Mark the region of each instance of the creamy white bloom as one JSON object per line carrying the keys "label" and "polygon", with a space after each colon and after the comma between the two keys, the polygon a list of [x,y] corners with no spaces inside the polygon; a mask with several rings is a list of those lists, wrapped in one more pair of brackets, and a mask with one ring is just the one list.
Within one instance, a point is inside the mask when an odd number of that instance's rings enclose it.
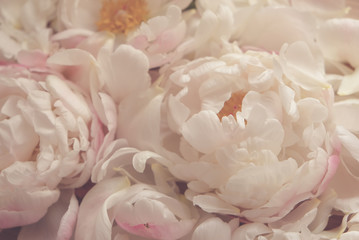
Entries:
{"label": "creamy white bloom", "polygon": [[8,59],[16,57],[17,53],[22,50],[33,50],[38,49],[48,54],[54,47],[49,39],[52,34],[52,29],[48,27],[49,22],[54,18],[57,4],[57,0],[40,0],[42,1],[27,0],[13,1],[1,0],[0,3],[1,7],[0,12],[0,59]]}
{"label": "creamy white bloom", "polygon": [[186,58],[193,59],[197,57],[209,56],[213,56],[217,57],[226,51],[230,51],[227,41],[233,44],[240,46],[243,50],[252,49],[261,49],[270,52],[274,51],[278,53],[283,44],[298,41],[305,41],[313,49],[319,51],[316,46],[317,28],[320,23],[329,18],[345,16],[346,10],[345,2],[341,0],[337,1],[333,0],[323,2],[314,0],[296,1],[279,0],[257,1],[233,1],[229,0],[217,1],[200,0],[196,2],[196,8],[188,20],[188,32],[186,40],[179,48],[184,54]]}
{"label": "creamy white bloom", "polygon": [[[144,237],[146,239],[178,239],[190,232],[197,220],[196,211],[192,206],[186,204],[185,200],[181,200],[175,196],[165,195],[149,185],[139,184],[131,185],[129,181],[126,177],[115,177],[101,181],[91,189],[85,197],[80,207],[78,221],[76,229],[75,239],[111,239],[112,231],[118,231],[118,227],[122,228],[122,233],[118,233],[118,237],[125,235],[123,231],[124,230],[131,234]],[[113,222],[117,222],[117,227],[113,227]]]}
{"label": "creamy white bloom", "polygon": [[106,31],[116,38],[116,44],[129,44],[143,51],[149,58],[151,67],[156,67],[160,66],[174,58],[175,53],[174,51],[178,44],[183,40],[186,30],[186,25],[181,12],[191,2],[188,0],[175,1],[169,0],[133,0],[129,1],[119,0],[99,0],[95,1],[81,0],[74,1],[66,0],[60,0],[57,17],[59,33],[54,38],[54,40],[77,39],[82,36],[87,37],[95,32]]}
{"label": "creamy white bloom", "polygon": [[[218,58],[201,58],[175,68],[173,73],[164,79],[164,94],[159,94],[156,101],[148,101],[144,104],[135,105],[129,101],[121,102],[119,110],[119,127],[118,136],[127,138],[130,145],[143,150],[152,150],[170,161],[164,163],[175,177],[187,183],[186,197],[207,212],[235,215],[240,216],[252,221],[271,222],[284,217],[297,203],[321,194],[334,174],[339,162],[338,154],[339,144],[336,139],[332,116],[333,90],[325,81],[323,66],[317,63],[308,46],[301,41],[291,45],[283,47],[279,56],[261,52],[249,51],[244,54],[228,54]],[[148,109],[161,110],[157,115],[151,116],[145,113]],[[160,135],[155,138],[147,134],[159,128]],[[138,127],[149,122],[152,128]],[[141,121],[140,115],[148,117]],[[163,98],[162,105],[157,101]],[[137,122],[130,122],[134,117]]]}
{"label": "creamy white bloom", "polygon": [[[58,200],[59,192],[58,188],[78,187],[84,184],[89,178],[92,167],[95,163],[97,154],[100,150],[105,134],[102,125],[95,112],[92,112],[89,100],[76,86],[56,75],[49,74],[45,71],[31,72],[24,68],[14,65],[0,67],[0,95],[2,99],[0,109],[0,187],[0,216],[1,228],[5,228],[33,223],[39,220],[46,212],[48,207]],[[98,103],[106,104],[104,111],[108,115],[117,115],[113,102],[103,95],[102,100]]]}

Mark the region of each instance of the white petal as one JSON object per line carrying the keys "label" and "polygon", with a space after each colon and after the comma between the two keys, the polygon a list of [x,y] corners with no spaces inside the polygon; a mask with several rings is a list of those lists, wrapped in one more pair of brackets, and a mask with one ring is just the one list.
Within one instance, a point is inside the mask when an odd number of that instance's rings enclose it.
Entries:
{"label": "white petal", "polygon": [[71,89],[66,83],[66,82],[54,76],[48,76],[47,81],[47,86],[49,90],[55,97],[60,98],[61,101],[65,104],[67,108],[71,109],[71,111],[81,117],[87,122],[91,119],[92,115],[88,106],[83,96],[82,96],[77,93],[77,94],[73,91]]}
{"label": "white petal", "polygon": [[345,149],[349,151],[349,152],[352,157],[347,157],[342,160],[344,164],[352,175],[356,177],[359,177],[359,147],[358,149],[359,143],[359,139],[353,134],[344,128],[339,126],[336,129],[340,141]]}
{"label": "white petal", "polygon": [[345,18],[337,18],[333,19],[330,19],[320,26],[318,37],[318,42],[321,49],[324,55],[330,59],[340,62],[347,62],[354,67],[359,67],[359,59],[357,55],[352,53],[358,50],[358,45],[356,44],[359,40],[359,20],[355,19]]}
{"label": "white petal", "polygon": [[354,99],[349,99],[341,101],[338,101],[334,103],[334,117],[337,124],[343,126],[347,129],[354,132],[359,132],[359,127],[356,121],[359,117],[359,100],[352,98]]}
{"label": "white petal", "polygon": [[75,234],[75,239],[83,239],[94,240],[111,239],[111,229],[113,224],[109,218],[107,210],[107,206],[103,206],[106,200],[114,193],[129,186],[129,182],[127,178],[111,178],[103,181],[93,187],[85,196],[80,206]]}
{"label": "white petal", "polygon": [[316,55],[312,52],[307,44],[303,42],[296,42],[290,45],[284,45],[281,49],[280,55],[282,62],[284,72],[287,77],[292,81],[300,86],[305,89],[310,89],[329,88],[330,86],[326,81],[324,77],[324,68],[323,59]]}
{"label": "white petal", "polygon": [[224,133],[219,119],[215,113],[211,111],[201,111],[190,118],[187,122],[183,124],[182,133],[184,138],[193,146],[199,151],[205,153],[209,153],[226,142],[226,138]]}
{"label": "white petal", "polygon": [[230,240],[231,238],[231,230],[229,225],[221,220],[220,218],[209,218],[199,225],[195,230],[192,236],[192,240],[219,240],[217,239]]}
{"label": "white petal", "polygon": [[247,223],[237,228],[233,233],[232,240],[237,240],[241,239],[246,240],[256,240],[258,236],[265,234],[271,233],[271,230],[265,225],[261,223]]}
{"label": "white petal", "polygon": [[117,137],[120,138],[125,138],[129,141],[129,145],[142,149],[154,150],[154,146],[160,142],[160,128],[161,104],[163,95],[158,93],[157,89],[147,89],[149,90],[138,95],[132,95],[127,98],[119,105]]}
{"label": "white petal", "polygon": [[292,43],[296,41],[304,41],[312,45],[315,32],[315,18],[306,12],[297,11],[296,9],[287,7],[269,7],[256,9],[256,7],[251,8],[245,8],[241,11],[237,12],[237,18],[238,26],[244,28],[244,31],[238,31],[236,36],[239,41],[239,44],[243,46],[255,46],[266,50],[270,52],[279,52],[280,48],[286,43]]}
{"label": "white petal", "polygon": [[8,228],[30,224],[34,223],[41,219],[46,213],[49,206],[56,202],[60,194],[58,190],[43,189],[39,191],[29,191],[10,189],[6,186],[2,186],[3,190],[0,197],[1,201],[0,202],[0,228]]}
{"label": "white petal", "polygon": [[128,45],[120,45],[115,51],[115,52],[111,54],[104,49],[100,51],[98,60],[101,68],[100,77],[104,83],[109,94],[114,98],[115,102],[119,103],[122,99],[128,95],[136,93],[149,87],[150,83],[150,78],[148,74],[149,65],[147,57],[140,51]]}
{"label": "white petal", "polygon": [[357,68],[352,74],[348,74],[344,76],[337,92],[338,94],[339,95],[344,96],[359,92],[359,83],[358,79],[359,75],[359,68]]}
{"label": "white petal", "polygon": [[192,201],[194,205],[198,205],[200,207],[205,211],[211,213],[217,213],[233,215],[238,215],[240,211],[240,209],[235,207],[228,203],[218,198],[217,196],[213,195],[205,194],[207,195],[198,195],[194,197]]}

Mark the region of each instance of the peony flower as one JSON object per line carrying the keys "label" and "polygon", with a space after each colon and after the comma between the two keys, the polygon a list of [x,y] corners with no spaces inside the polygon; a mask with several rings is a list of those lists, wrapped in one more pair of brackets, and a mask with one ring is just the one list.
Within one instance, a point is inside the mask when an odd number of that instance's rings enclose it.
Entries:
{"label": "peony flower", "polygon": [[[287,214],[300,202],[320,195],[325,190],[339,163],[338,153],[340,145],[337,140],[332,116],[333,90],[325,81],[323,66],[317,63],[308,46],[301,41],[282,48],[279,55],[273,55],[263,52],[251,51],[224,55],[219,58],[201,58],[175,68],[171,74],[165,73],[163,79],[164,93],[160,93],[151,98],[144,95],[123,101],[119,108],[119,121],[118,136],[128,139],[129,145],[142,150],[150,150],[162,156],[167,161],[161,161],[178,180],[187,183],[186,197],[206,212],[238,216],[255,222],[272,222],[282,218]],[[145,113],[151,109],[153,117]],[[141,164],[146,164],[146,158]]]}
{"label": "peony flower", "polygon": [[131,185],[127,177],[113,177],[100,182],[91,189],[85,197],[80,207],[78,221],[75,235],[75,239],[112,239],[111,235],[120,239],[126,235],[134,237],[139,236],[145,239],[178,239],[190,232],[197,220],[195,209],[176,197],[167,195],[157,191],[155,188],[144,184],[139,184]]}
{"label": "peony flower", "polygon": [[57,20],[59,33],[53,39],[57,41],[72,40],[73,41],[90,36],[94,33],[104,31],[109,33],[116,38],[117,46],[121,44],[129,44],[142,51],[148,56],[151,68],[160,66],[174,58],[175,53],[174,51],[178,44],[183,40],[186,30],[186,25],[182,17],[181,10],[188,6],[190,2],[189,0],[175,1],[163,0],[135,0],[131,1],[117,0],[90,1],[86,0],[75,1],[61,0],[59,4]]}
{"label": "peony flower", "polygon": [[320,23],[329,18],[340,17],[344,16],[346,12],[346,6],[344,1],[326,1],[324,2],[312,0],[304,1],[271,1],[235,1],[227,0],[218,2],[218,1],[197,0],[195,13],[190,16],[188,20],[188,32],[186,40],[178,47],[179,51],[185,54],[185,58],[194,59],[199,57],[210,56],[219,57],[219,56],[232,51],[231,44],[240,46],[242,50],[256,49],[260,49],[271,52],[274,51],[278,53],[283,44],[299,41],[304,41],[314,50],[319,51],[316,43],[317,27]]}
{"label": "peony flower", "polygon": [[[85,94],[74,85],[57,75],[52,74],[43,69],[36,72],[17,65],[0,66],[0,94],[1,98],[0,147],[0,228],[7,228],[35,223],[46,214],[48,208],[58,200],[60,195],[60,189],[80,187],[88,181],[93,166],[104,141],[114,130],[104,127],[92,109],[91,104]],[[98,104],[103,104],[104,119],[112,126],[108,116],[115,115],[114,103],[105,95],[100,93],[101,98]]]}
{"label": "peony flower", "polygon": [[1,7],[0,14],[0,60],[14,59],[21,50],[40,50],[45,53],[49,53],[56,47],[50,42],[50,37],[52,34],[52,29],[47,26],[55,16],[56,7],[57,5],[55,0],[48,1],[44,0],[40,1],[28,0],[13,1],[1,0],[0,3]]}

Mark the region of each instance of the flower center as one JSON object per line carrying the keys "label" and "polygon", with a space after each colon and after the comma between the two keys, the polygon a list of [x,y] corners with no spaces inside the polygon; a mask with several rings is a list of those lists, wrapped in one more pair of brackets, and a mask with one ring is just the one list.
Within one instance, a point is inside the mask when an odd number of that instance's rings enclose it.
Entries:
{"label": "flower center", "polygon": [[232,93],[231,97],[225,102],[223,107],[217,115],[219,119],[221,119],[225,116],[232,115],[236,118],[236,113],[241,110],[242,105],[242,101],[245,95],[245,93],[241,92],[235,92],[237,93]]}
{"label": "flower center", "polygon": [[102,8],[100,14],[100,18],[97,22],[97,27],[99,31],[108,31],[117,34],[122,33],[126,35],[127,33],[137,27],[142,22],[147,18],[148,13],[146,0],[103,0]]}

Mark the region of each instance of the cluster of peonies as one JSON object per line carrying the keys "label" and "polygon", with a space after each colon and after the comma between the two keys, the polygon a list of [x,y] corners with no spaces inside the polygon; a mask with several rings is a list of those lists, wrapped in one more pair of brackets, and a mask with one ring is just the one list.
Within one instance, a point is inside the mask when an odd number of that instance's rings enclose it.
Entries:
{"label": "cluster of peonies", "polygon": [[148,239],[171,240],[279,240],[292,239],[329,240],[333,239],[354,240],[359,238],[359,129],[359,4],[354,0],[222,0],[218,1],[204,0],[0,0],[0,238],[26,240],[141,240]]}

